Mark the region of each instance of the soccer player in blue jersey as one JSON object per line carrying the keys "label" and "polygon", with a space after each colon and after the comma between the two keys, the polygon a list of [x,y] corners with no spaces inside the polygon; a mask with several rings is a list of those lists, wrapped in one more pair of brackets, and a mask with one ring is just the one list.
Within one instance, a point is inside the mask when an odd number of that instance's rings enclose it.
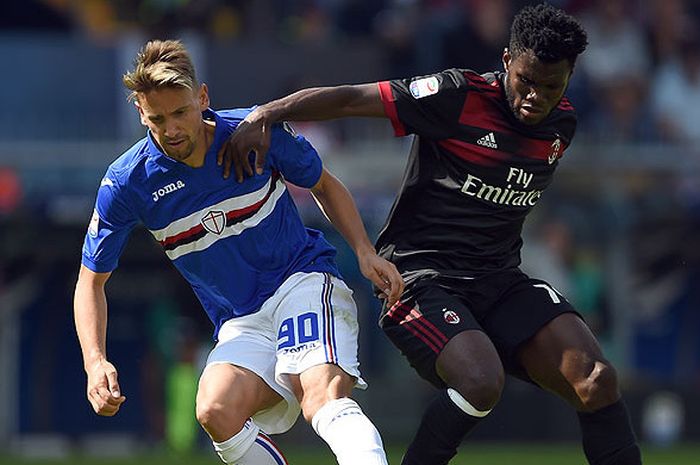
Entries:
{"label": "soccer player in blue jersey", "polygon": [[381,255],[395,263],[406,280],[406,290],[397,304],[385,303],[380,322],[384,331],[422,377],[440,390],[427,409],[403,460],[403,465],[444,465],[456,454],[459,443],[497,403],[502,392],[505,372],[559,395],[577,410],[584,451],[590,465],[640,465],[641,457],[618,386],[617,374],[588,327],[572,305],[548,283],[528,276],[520,270],[521,229],[526,216],[540,199],[574,134],[577,121],[573,107],[564,95],[577,57],[586,48],[586,34],[576,19],[547,4],[521,9],[512,23],[510,42],[502,55],[504,71],[481,74],[465,69],[452,69],[426,76],[367,84],[307,89],[261,106],[247,116],[231,140],[230,151],[222,150],[227,175],[232,158],[238,180],[254,172],[247,156],[251,150],[257,152],[257,165],[263,161],[269,142],[271,124],[284,120],[320,120],[350,116],[387,117],[397,136],[415,134],[403,185],[376,243]]}
{"label": "soccer player in blue jersey", "polygon": [[117,371],[106,354],[107,301],[104,289],[134,226],[140,222],[149,230],[191,286],[214,325],[216,342],[199,382],[196,417],[212,439],[216,451],[225,463],[241,465],[281,465],[287,462],[266,433],[281,433],[291,428],[301,410],[319,436],[329,445],[341,465],[387,465],[379,433],[350,395],[354,386],[365,388],[357,363],[357,312],[350,289],[342,281],[335,262],[335,250],[318,231],[305,228],[288,191],[287,182],[309,188],[324,212],[356,253],[362,273],[383,290],[389,302],[396,302],[404,284],[394,265],[376,255],[350,194],[324,167],[312,145],[283,125],[273,125],[268,160],[259,174],[239,184],[222,180],[216,161],[218,151],[250,109],[211,111],[207,86],[197,82],[189,54],[179,41],[150,41],[139,53],[134,68],[122,78],[149,133],[110,165],[99,187],[94,212],[86,235],[74,300],[75,321],[87,375],[87,397],[97,415],[114,416],[126,399],[117,380]]}

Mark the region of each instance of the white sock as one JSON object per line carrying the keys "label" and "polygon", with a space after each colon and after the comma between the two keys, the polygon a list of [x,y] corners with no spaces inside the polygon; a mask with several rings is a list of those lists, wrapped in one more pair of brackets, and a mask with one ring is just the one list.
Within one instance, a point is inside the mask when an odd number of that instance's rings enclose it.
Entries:
{"label": "white sock", "polygon": [[225,464],[232,465],[289,465],[279,449],[269,437],[261,431],[259,427],[250,420],[248,420],[241,431],[229,439],[220,443],[213,442],[214,448],[221,459]]}
{"label": "white sock", "polygon": [[348,397],[330,401],[320,408],[312,419],[312,426],[315,431],[329,446],[336,456],[339,465],[387,465],[387,461],[380,436],[374,425],[364,414],[357,403]]}

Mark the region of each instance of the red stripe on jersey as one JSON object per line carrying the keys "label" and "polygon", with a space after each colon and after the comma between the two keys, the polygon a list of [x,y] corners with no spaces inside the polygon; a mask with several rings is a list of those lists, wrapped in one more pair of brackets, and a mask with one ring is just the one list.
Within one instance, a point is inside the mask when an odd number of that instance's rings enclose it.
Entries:
{"label": "red stripe on jersey", "polygon": [[460,124],[481,128],[492,131],[496,131],[504,133],[511,133],[511,129],[505,123],[504,119],[497,106],[484,95],[478,92],[470,92],[467,96],[459,120]]}
{"label": "red stripe on jersey", "polygon": [[180,241],[201,233],[204,228],[201,223],[189,229],[177,234],[178,235],[168,237],[160,242],[160,244],[165,247],[171,244],[176,243]]}
{"label": "red stripe on jersey", "polygon": [[481,75],[475,72],[471,71],[466,71],[462,74],[468,82],[472,84],[478,84],[489,85],[488,81]]}
{"label": "red stripe on jersey", "polygon": [[396,137],[408,135],[403,123],[399,119],[395,102],[396,100],[393,94],[390,83],[389,81],[380,81],[378,85],[382,102],[384,106],[385,112],[389,118],[394,129],[395,135]]}
{"label": "red stripe on jersey", "polygon": [[518,154],[519,155],[534,159],[543,160],[548,160],[550,156],[555,155],[555,158],[562,158],[564,151],[568,146],[563,140],[557,139],[559,142],[559,146],[555,147],[557,144],[556,140],[546,140],[522,137],[522,153]]}
{"label": "red stripe on jersey", "polygon": [[[269,200],[275,188],[280,175],[278,171],[273,171],[271,178],[270,187],[264,198],[257,202],[246,207],[229,211],[225,215],[227,221],[232,220],[249,215],[249,214],[258,210]],[[203,225],[200,223],[191,228],[175,235],[166,238],[159,243],[164,247],[173,244],[198,234],[204,229]]]}
{"label": "red stripe on jersey", "polygon": [[495,94],[499,94],[500,92],[499,88],[497,86],[496,82],[490,84],[486,82],[471,82],[472,85],[482,91]]}
{"label": "red stripe on jersey", "polygon": [[264,198],[257,202],[253,204],[246,207],[240,209],[232,210],[226,213],[227,220],[236,219],[247,215],[260,209],[270,198],[275,186],[277,177],[273,176],[270,189],[267,193]]}
{"label": "red stripe on jersey", "polygon": [[497,150],[481,146],[455,139],[445,139],[438,142],[441,147],[460,158],[473,163],[484,166],[494,166],[500,164],[502,161],[511,158],[508,154]]}
{"label": "red stripe on jersey", "polygon": [[575,109],[574,108],[570,101],[566,97],[562,97],[562,98],[558,105],[558,108],[565,111],[572,111]]}

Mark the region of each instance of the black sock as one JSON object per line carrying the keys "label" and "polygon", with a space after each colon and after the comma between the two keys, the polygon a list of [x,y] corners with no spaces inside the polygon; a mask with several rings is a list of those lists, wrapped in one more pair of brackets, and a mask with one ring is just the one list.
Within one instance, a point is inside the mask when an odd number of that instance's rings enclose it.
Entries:
{"label": "black sock", "polygon": [[458,407],[449,397],[445,389],[430,403],[423,415],[420,426],[407,451],[401,463],[403,465],[446,465],[452,457],[456,455],[458,447],[463,439],[476,425],[481,419],[467,414]]}
{"label": "black sock", "polygon": [[592,413],[578,413],[581,428],[583,448],[588,461],[592,465],[641,465],[641,455],[625,404],[622,400],[618,401],[611,405]]}

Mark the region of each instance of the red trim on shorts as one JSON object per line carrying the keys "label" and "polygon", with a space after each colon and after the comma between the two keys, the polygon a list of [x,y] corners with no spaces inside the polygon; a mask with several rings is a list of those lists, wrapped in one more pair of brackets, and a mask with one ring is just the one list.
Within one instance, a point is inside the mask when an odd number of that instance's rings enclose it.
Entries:
{"label": "red trim on shorts", "polygon": [[387,315],[392,319],[408,330],[415,336],[421,340],[437,354],[443,349],[448,339],[442,332],[429,321],[414,307],[412,308],[401,302],[398,302],[392,306]]}

